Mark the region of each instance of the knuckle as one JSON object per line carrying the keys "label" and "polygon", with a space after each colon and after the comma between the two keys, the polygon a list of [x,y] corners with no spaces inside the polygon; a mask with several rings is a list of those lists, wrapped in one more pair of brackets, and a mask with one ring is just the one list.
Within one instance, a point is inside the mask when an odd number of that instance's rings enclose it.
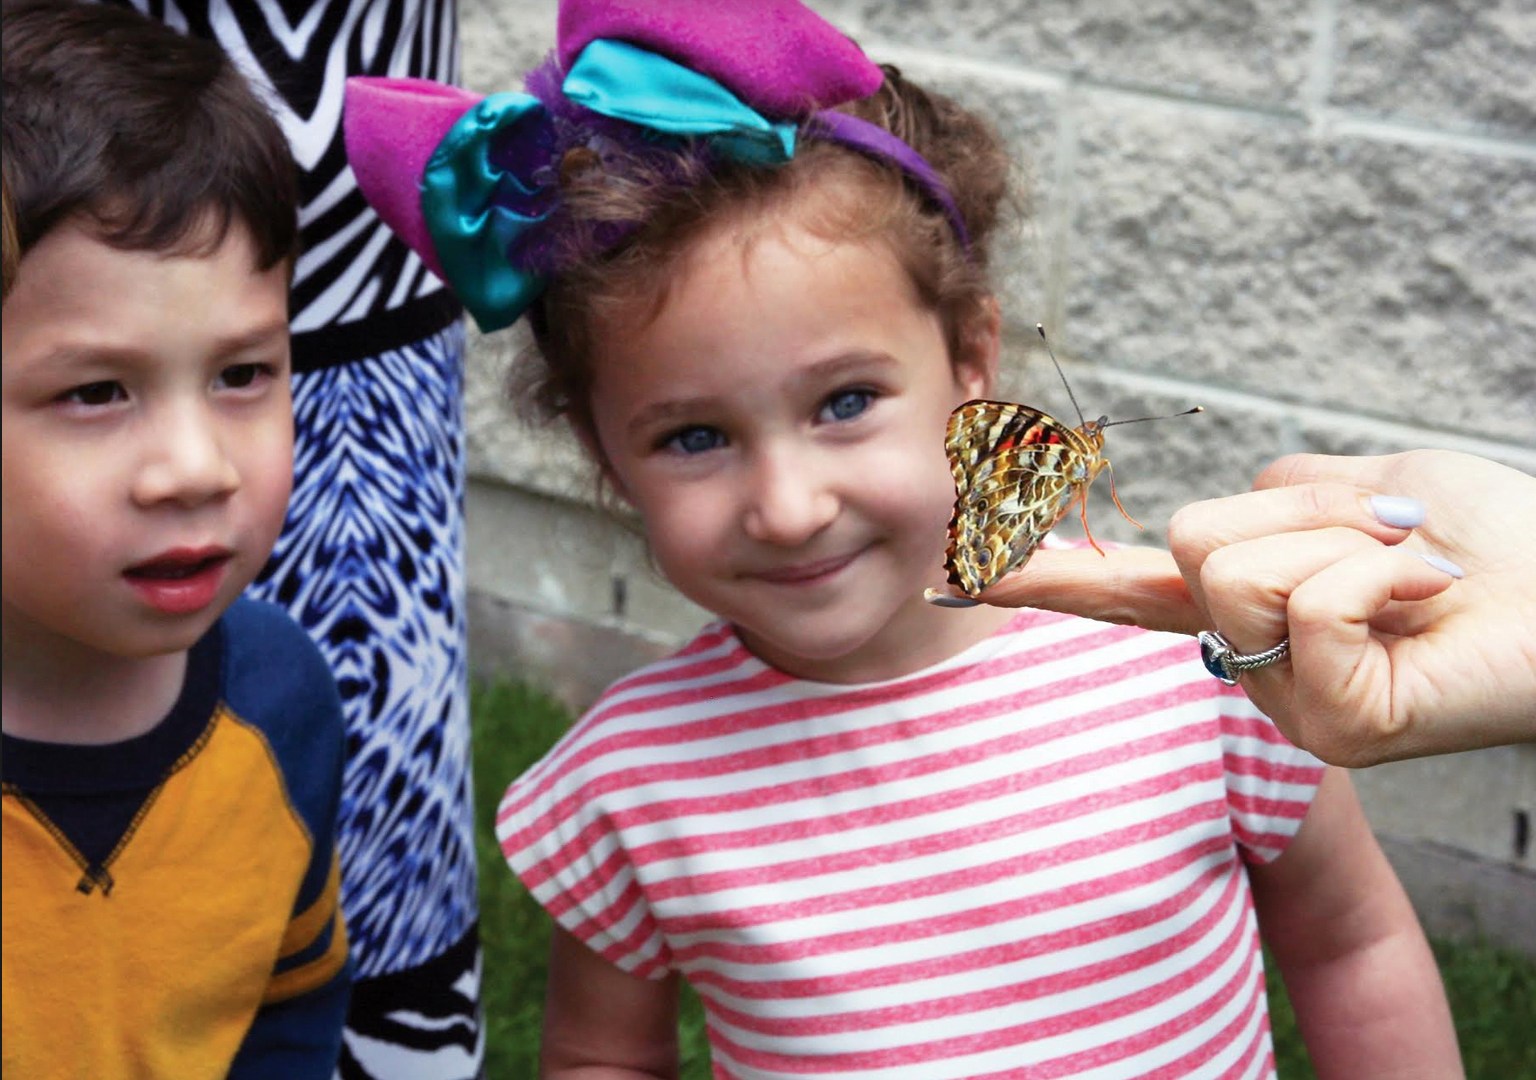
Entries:
{"label": "knuckle", "polygon": [[1286,605],[1286,616],[1293,637],[1303,636],[1313,631],[1325,628],[1337,617],[1330,602],[1313,590],[1300,590],[1291,594]]}
{"label": "knuckle", "polygon": [[1273,591],[1263,575],[1255,571],[1241,551],[1228,547],[1211,552],[1201,565],[1199,577],[1202,589],[1210,596],[1221,596],[1230,601],[1268,594]]}
{"label": "knuckle", "polygon": [[1177,510],[1170,517],[1167,533],[1170,549],[1177,558],[1195,553],[1207,542],[1210,532],[1210,500],[1185,505]]}
{"label": "knuckle", "polygon": [[1336,508],[1335,489],[1333,485],[1312,483],[1300,485],[1293,489],[1299,504],[1303,522],[1310,525],[1329,520]]}
{"label": "knuckle", "polygon": [[1281,457],[1264,468],[1258,475],[1254,487],[1290,487],[1296,482],[1297,477],[1304,474],[1306,463],[1311,459],[1311,455],[1293,453]]}

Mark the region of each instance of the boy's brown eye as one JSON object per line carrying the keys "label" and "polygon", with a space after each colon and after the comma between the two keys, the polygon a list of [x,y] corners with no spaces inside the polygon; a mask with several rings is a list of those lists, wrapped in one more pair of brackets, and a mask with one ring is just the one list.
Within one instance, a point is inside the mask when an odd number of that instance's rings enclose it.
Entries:
{"label": "boy's brown eye", "polygon": [[262,368],[259,364],[238,364],[226,368],[221,372],[220,380],[225,387],[236,389],[248,387],[260,376]]}
{"label": "boy's brown eye", "polygon": [[121,385],[114,381],[101,381],[74,388],[63,395],[63,399],[68,402],[90,406],[101,406],[109,404],[123,396]]}

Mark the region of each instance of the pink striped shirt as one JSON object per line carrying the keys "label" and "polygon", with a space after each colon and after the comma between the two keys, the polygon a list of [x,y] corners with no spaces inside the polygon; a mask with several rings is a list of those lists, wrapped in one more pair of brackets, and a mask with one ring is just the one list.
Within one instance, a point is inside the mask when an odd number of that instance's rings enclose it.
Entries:
{"label": "pink striped shirt", "polygon": [[798,681],[757,661],[724,623],[711,625],[681,651],[618,682],[543,759],[507,788],[496,829],[511,867],[559,923],[621,969],[650,979],[680,971],[703,997],[716,1076],[747,1078],[830,1076],[909,1080],[986,1077],[1273,1077],[1258,936],[1243,862],[1274,859],[1297,831],[1323,772],[1320,762],[1289,744],[1245,698],[1207,675],[1191,639],[1026,610],[994,636],[939,665],[887,683],[851,686]]}

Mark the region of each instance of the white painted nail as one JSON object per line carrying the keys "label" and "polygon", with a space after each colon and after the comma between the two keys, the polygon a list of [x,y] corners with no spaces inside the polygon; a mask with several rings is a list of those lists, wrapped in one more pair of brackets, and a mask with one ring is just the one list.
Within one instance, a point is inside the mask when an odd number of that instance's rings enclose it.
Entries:
{"label": "white painted nail", "polygon": [[1451,561],[1438,556],[1417,552],[1413,552],[1429,565],[1457,579],[1464,578],[1465,572],[1460,566]]}
{"label": "white painted nail", "polygon": [[1373,512],[1379,521],[1390,526],[1405,528],[1416,528],[1424,523],[1426,516],[1426,509],[1424,504],[1418,500],[1406,497],[1377,495],[1371,497],[1369,501]]}
{"label": "white painted nail", "polygon": [[932,588],[926,588],[923,597],[926,602],[935,606],[951,608],[965,608],[980,606],[981,602],[972,598],[951,595]]}

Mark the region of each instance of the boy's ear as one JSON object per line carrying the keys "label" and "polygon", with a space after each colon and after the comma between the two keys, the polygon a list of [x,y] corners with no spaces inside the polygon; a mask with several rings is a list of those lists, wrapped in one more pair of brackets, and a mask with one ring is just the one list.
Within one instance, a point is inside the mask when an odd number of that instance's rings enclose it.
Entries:
{"label": "boy's ear", "polygon": [[969,314],[960,336],[960,348],[953,365],[957,385],[965,392],[967,399],[992,397],[997,380],[1001,347],[1001,319],[1000,306],[996,297],[988,295],[977,303]]}

